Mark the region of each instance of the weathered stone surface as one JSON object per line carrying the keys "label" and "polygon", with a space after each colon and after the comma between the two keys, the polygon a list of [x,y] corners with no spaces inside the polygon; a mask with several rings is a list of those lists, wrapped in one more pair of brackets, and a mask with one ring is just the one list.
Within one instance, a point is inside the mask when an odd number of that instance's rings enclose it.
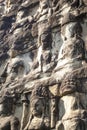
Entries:
{"label": "weathered stone surface", "polygon": [[87,0],[15,0],[0,0],[0,129],[3,130],[67,130],[87,130],[87,73],[87,16]]}

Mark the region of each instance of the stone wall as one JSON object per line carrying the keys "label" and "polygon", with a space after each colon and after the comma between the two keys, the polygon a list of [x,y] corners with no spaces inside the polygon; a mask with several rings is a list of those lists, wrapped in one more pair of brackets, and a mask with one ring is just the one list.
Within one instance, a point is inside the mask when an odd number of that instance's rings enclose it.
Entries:
{"label": "stone wall", "polygon": [[0,123],[0,129],[3,130],[67,130],[87,130],[87,73],[87,16],[87,4],[86,0],[15,0],[0,0]]}

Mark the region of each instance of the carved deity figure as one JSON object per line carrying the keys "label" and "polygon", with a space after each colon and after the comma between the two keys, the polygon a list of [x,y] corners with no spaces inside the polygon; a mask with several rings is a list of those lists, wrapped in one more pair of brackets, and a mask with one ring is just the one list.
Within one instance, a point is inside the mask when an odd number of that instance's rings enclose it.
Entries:
{"label": "carved deity figure", "polygon": [[41,45],[42,45],[43,50],[49,48],[51,48],[51,41],[48,40],[50,39],[47,39],[51,37],[50,30],[51,32],[50,28],[50,24],[48,20],[51,15],[51,10],[48,3],[48,0],[40,0],[40,4],[38,16],[39,16],[38,23],[38,44]]}
{"label": "carved deity figure", "polygon": [[46,116],[45,118],[44,111],[44,104],[43,99],[39,99],[37,97],[34,99],[33,100],[31,103],[31,104],[30,108],[31,106],[30,111],[30,115],[31,113],[29,120],[29,121],[25,129],[23,130],[45,130],[43,129],[49,130],[49,120]]}
{"label": "carved deity figure", "polygon": [[6,81],[6,83],[9,84],[12,80],[16,80],[17,78],[21,78],[22,75],[23,77],[24,71],[24,64],[22,60],[20,60],[20,58],[16,60],[12,60],[12,59],[8,61],[8,63],[4,71],[5,74],[6,72],[6,78],[7,76]]}
{"label": "carved deity figure", "polygon": [[[52,44],[51,29],[50,20],[51,12],[51,8],[49,6],[49,1],[47,0],[39,0],[39,8],[33,18],[36,22],[37,20],[38,28],[38,42],[37,40],[38,45],[37,45],[39,49],[38,48],[37,61],[38,59],[40,69],[42,70],[43,66],[44,63],[46,64],[45,65],[49,63],[50,63],[51,59],[51,52]],[[45,62],[43,63],[42,62],[42,61]]]}
{"label": "carved deity figure", "polygon": [[0,130],[19,130],[19,123],[18,118],[16,118],[13,114],[13,97],[9,94],[8,90],[7,92],[4,93],[6,94],[3,94],[0,100]]}
{"label": "carved deity figure", "polygon": [[[59,121],[58,121],[56,126],[56,130],[85,130],[87,129],[87,125],[86,125],[87,123],[87,119],[86,121],[87,117],[86,104],[84,105],[83,106],[81,105],[85,103],[84,102],[81,98],[83,97],[78,93],[70,93],[72,94],[68,94],[65,96],[61,97],[60,101],[59,102]],[[68,104],[67,102],[68,100]]]}
{"label": "carved deity figure", "polygon": [[46,101],[44,96],[40,96],[47,93],[43,92],[41,93],[37,93],[41,91],[39,90],[43,88],[40,88],[42,87],[38,88],[38,91],[37,89],[33,91],[33,92],[30,99],[30,113],[29,111],[30,114],[28,122],[25,128],[23,129],[26,130],[46,130],[44,129],[49,130],[50,126],[49,119],[47,115],[46,114]]}
{"label": "carved deity figure", "polygon": [[[66,71],[69,72],[69,69],[71,71],[77,68],[82,66],[82,61],[86,60],[85,59],[85,45],[83,39],[81,38],[82,30],[81,24],[77,21],[76,20],[74,16],[72,14],[68,13],[63,17],[61,30],[61,34],[63,41],[63,43],[60,49],[58,57],[58,63],[56,68],[58,71],[58,68],[63,68],[63,72],[67,73],[66,72]],[[65,68],[68,68],[66,69],[65,70],[64,72],[64,67]]]}
{"label": "carved deity figure", "polygon": [[[39,68],[41,72],[43,68],[43,67],[51,62],[51,53],[52,43],[51,28],[51,20],[50,20],[52,12],[51,8],[49,6],[49,0],[39,0],[39,7],[34,16],[29,16],[25,18],[23,18],[24,12],[25,11],[19,11],[17,15],[17,17],[16,24],[14,24],[10,31],[11,34],[14,30],[14,36],[18,37],[15,35],[17,35],[17,31],[18,33],[22,31],[20,27],[27,23],[29,23],[30,27],[32,27],[32,25],[35,21],[37,23],[38,29],[38,35],[37,46],[38,50],[37,55],[37,59],[36,59],[39,64]],[[13,51],[12,50],[14,56],[14,53],[17,53]]]}

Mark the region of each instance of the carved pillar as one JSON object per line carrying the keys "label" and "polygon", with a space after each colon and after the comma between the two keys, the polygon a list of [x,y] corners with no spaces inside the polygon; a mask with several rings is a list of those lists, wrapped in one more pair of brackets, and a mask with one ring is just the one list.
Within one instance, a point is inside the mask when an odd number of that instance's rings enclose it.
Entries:
{"label": "carved pillar", "polygon": [[21,122],[21,126],[20,130],[24,130],[25,127],[28,121],[29,111],[29,101],[26,94],[25,93],[22,97],[23,109]]}
{"label": "carved pillar", "polygon": [[56,113],[57,115],[56,104],[57,106],[56,102],[57,104],[56,99],[57,98],[53,97],[51,99],[51,128],[55,128],[56,122],[56,118],[57,116]]}

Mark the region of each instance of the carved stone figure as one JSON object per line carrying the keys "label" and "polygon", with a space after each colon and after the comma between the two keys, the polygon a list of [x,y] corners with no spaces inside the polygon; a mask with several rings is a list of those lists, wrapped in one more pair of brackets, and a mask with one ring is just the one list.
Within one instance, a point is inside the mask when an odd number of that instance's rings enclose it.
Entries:
{"label": "carved stone figure", "polygon": [[[78,76],[79,75],[73,75],[72,71],[73,72],[83,66],[81,62],[85,60],[85,53],[86,47],[85,49],[85,44],[82,38],[82,27],[80,23],[73,14],[68,13],[63,17],[62,21],[61,26],[62,24],[61,31],[62,36],[63,40],[63,43],[60,50],[58,57],[58,62],[57,66],[59,70],[59,72],[57,72],[57,74],[62,73],[61,76],[62,74],[60,89],[60,95],[62,96],[59,101],[58,108],[59,106],[59,119],[56,126],[56,130],[86,130],[86,124],[87,112],[82,105],[80,97],[80,91],[81,89],[79,83]],[[82,85],[81,87],[83,87],[83,85],[81,84]],[[72,1],[75,2],[77,1]],[[61,68],[61,72],[60,70]],[[81,127],[80,125],[81,123]]]}
{"label": "carved stone figure", "polygon": [[[49,130],[50,128],[50,124],[48,116],[46,114],[46,102],[45,98],[43,94],[47,94],[46,93],[45,91],[41,90],[41,91],[39,90],[42,89],[41,87],[39,88],[35,88],[37,89],[33,90],[33,92],[31,96],[30,103],[30,114],[28,122],[25,128],[23,129],[26,130],[42,130],[46,129]],[[44,92],[41,93],[39,93],[42,91]]]}
{"label": "carved stone figure", "polygon": [[59,114],[60,112],[59,117],[59,121],[58,121],[56,126],[56,130],[62,130],[60,129],[67,130],[71,130],[69,129],[74,130],[86,130],[86,126],[87,120],[86,121],[87,115],[87,111],[85,110],[84,109],[81,104],[81,98],[79,94],[80,93],[71,93],[71,94],[64,96],[60,99],[59,106]]}
{"label": "carved stone figure", "polygon": [[[65,41],[62,46],[61,49],[60,53],[61,52],[59,55],[59,60],[66,58],[66,57],[70,59],[71,57],[71,59],[76,58],[81,59],[79,60],[83,59],[84,61],[85,55],[85,49],[84,42],[81,38],[78,37],[72,38],[70,42],[68,41],[70,40]],[[79,48],[76,47],[79,46]]]}
{"label": "carved stone figure", "polygon": [[75,15],[71,14],[72,13],[68,13],[66,14],[62,17],[61,26],[62,26],[61,29],[61,34],[63,38],[64,36],[63,40],[66,40],[71,38],[77,35],[77,36],[81,36],[82,32],[82,27],[80,23],[76,18]]}
{"label": "carved stone figure", "polygon": [[0,103],[0,129],[3,130],[7,130],[5,129],[10,130],[19,130],[19,123],[18,118],[16,118],[13,114],[13,97],[11,97],[11,96],[8,91],[4,93],[1,98]]}
{"label": "carved stone figure", "polygon": [[69,69],[73,70],[77,68],[82,66],[82,61],[85,60],[85,46],[84,42],[81,37],[82,32],[82,28],[80,23],[77,21],[76,20],[74,16],[69,13],[67,13],[63,18],[62,22],[61,33],[63,41],[63,43],[60,49],[60,51],[58,57],[58,61],[57,68],[61,68],[63,67],[64,69],[64,64],[68,69],[69,72]]}
{"label": "carved stone figure", "polygon": [[47,60],[49,60],[48,63],[52,62],[51,61],[51,54],[52,42],[51,29],[50,20],[51,12],[51,8],[49,6],[49,1],[47,0],[39,0],[39,8],[33,18],[36,22],[37,20],[38,28],[38,40],[37,42],[38,46],[38,50],[37,59],[39,63],[40,70],[42,71],[43,66],[47,64]]}
{"label": "carved stone figure", "polygon": [[0,0],[0,94],[0,130],[87,130],[87,44],[87,5],[87,0]]}
{"label": "carved stone figure", "polygon": [[8,66],[6,72],[7,75],[6,82],[9,83],[13,80],[16,80],[18,78],[22,78],[20,77],[24,75],[24,69],[25,67],[23,61],[19,59],[19,62],[16,58],[16,60],[12,60],[12,61],[9,60]]}
{"label": "carved stone figure", "polygon": [[29,121],[27,125],[27,128],[23,129],[26,130],[42,130],[47,129],[48,130],[49,128],[49,120],[46,116],[45,118],[44,112],[44,108],[43,99],[37,99],[37,97],[34,99],[33,100],[30,107],[32,107],[30,109],[30,113],[31,113]]}

